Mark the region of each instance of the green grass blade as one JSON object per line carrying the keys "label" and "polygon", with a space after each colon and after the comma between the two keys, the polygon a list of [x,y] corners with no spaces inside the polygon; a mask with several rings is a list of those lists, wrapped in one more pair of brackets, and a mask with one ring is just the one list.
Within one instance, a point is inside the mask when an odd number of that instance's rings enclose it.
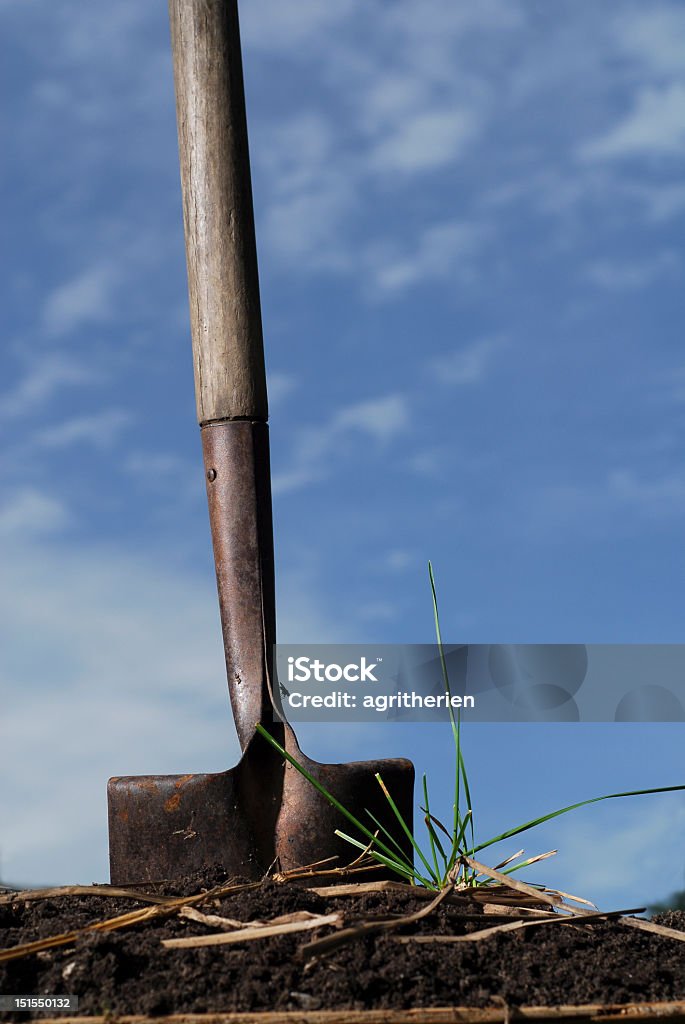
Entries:
{"label": "green grass blade", "polygon": [[[436,830],[433,824],[435,822],[445,831],[444,826],[432,814],[428,813],[425,816],[424,821],[427,829],[432,836],[436,847],[444,863],[445,870],[447,867],[447,861],[448,859]],[[453,838],[447,833],[451,843]],[[425,812],[425,808],[421,807],[420,809]]]}
{"label": "green grass blade", "polygon": [[[453,839],[453,834],[449,832],[444,823],[439,820],[435,815],[431,814],[430,817],[432,822],[436,824],[442,831],[452,843]],[[425,810],[423,807],[421,810]]]}
{"label": "green grass blade", "polygon": [[515,863],[502,869],[497,869],[503,874],[509,874],[539,862],[557,853],[559,851],[551,851],[542,855],[537,855]]}
{"label": "green grass blade", "polygon": [[575,803],[532,820],[522,825],[507,831],[475,847],[472,852],[476,853],[502,840],[507,839],[575,809],[606,800],[670,792],[685,791],[685,785],[662,787],[608,794]]}
{"label": "green grass blade", "polygon": [[443,862],[443,868],[442,873],[438,867],[438,875],[440,879],[444,879],[447,869],[448,863],[448,859],[443,848],[442,847],[438,836],[431,822],[430,817],[426,814],[424,821],[427,830]]}
{"label": "green grass blade", "polygon": [[315,778],[293,757],[289,754],[261,724],[257,722],[256,730],[301,774],[313,785],[315,789],[349,821],[365,835],[370,839],[373,839],[377,846],[390,858],[394,857],[394,852],[382,842],[360,821],[353,815]]}
{"label": "green grass blade", "polygon": [[[458,756],[468,812],[464,819],[468,816],[471,834],[471,847],[475,846],[475,834],[473,818],[473,809],[471,796],[466,769],[460,742],[459,747]],[[458,731],[460,737],[461,721],[461,716],[459,712],[458,723]]]}
{"label": "green grass blade", "polygon": [[[396,839],[382,823],[377,819],[373,813],[366,809],[366,812],[377,827],[395,847],[399,854],[399,859],[406,865],[408,869],[414,870],[413,862],[408,859],[404,851]],[[434,881],[438,881],[437,876]]]}
{"label": "green grass blade", "polygon": [[457,850],[459,850],[467,829],[471,816],[471,812],[470,810],[465,814],[461,823],[459,831],[455,838],[455,846]]}
{"label": "green grass blade", "polygon": [[[448,706],[449,715],[456,755],[453,815],[453,834],[456,834],[460,818],[460,792],[461,788],[460,749],[460,738],[459,729],[455,720],[453,709],[449,701]],[[451,697],[451,691],[442,641],[436,588],[432,564],[429,559],[428,565],[433,607],[435,628],[445,692]]]}
{"label": "green grass blade", "polygon": [[429,863],[426,858],[388,790],[379,773],[376,773],[375,778],[381,787],[382,791],[401,827],[409,841],[430,875],[432,870]]}
{"label": "green grass blade", "polygon": [[[358,840],[351,837],[340,830],[336,830],[335,834],[342,838],[356,847],[369,853],[374,859],[383,864],[402,877],[409,879],[413,883],[418,882],[426,888],[432,890],[436,888],[436,884],[433,881],[426,878],[411,865],[407,861],[401,862],[395,859],[387,857],[373,850],[369,850],[368,844],[364,844]],[[441,888],[438,884],[437,888]]]}
{"label": "green grass blade", "polygon": [[426,816],[425,820],[428,833],[431,851],[434,867],[434,874],[437,883],[440,875],[437,857],[436,838],[430,822],[430,810],[428,790],[427,777],[425,772],[422,777],[425,806],[425,812]]}
{"label": "green grass blade", "polygon": [[409,866],[408,862],[396,860],[394,857],[388,857],[371,847],[369,843],[363,843],[359,840],[347,835],[342,829],[336,827],[335,834],[346,842],[360,850],[366,850],[370,857],[372,857],[401,874],[414,874],[414,868]]}
{"label": "green grass blade", "polygon": [[458,831],[454,836],[452,848],[448,865],[448,872],[452,870],[461,852],[461,847],[468,825],[471,812],[467,811],[462,820]]}

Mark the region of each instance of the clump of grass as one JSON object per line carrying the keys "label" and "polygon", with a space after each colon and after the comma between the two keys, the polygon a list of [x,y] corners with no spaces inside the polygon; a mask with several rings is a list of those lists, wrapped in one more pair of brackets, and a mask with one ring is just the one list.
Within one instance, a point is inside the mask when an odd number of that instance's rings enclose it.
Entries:
{"label": "clump of grass", "polygon": [[[431,812],[427,775],[423,773],[422,782],[424,823],[427,831],[429,852],[427,857],[378,773],[375,777],[396,820],[399,831],[396,836],[367,810],[370,820],[369,826],[361,821],[346,808],[258,723],[257,730],[272,746],[310,782],[313,787],[349,821],[363,838],[356,837],[339,830],[334,833],[406,881],[437,891],[448,885],[465,888],[492,884],[492,880],[468,865],[466,858],[472,858],[481,851],[500,842],[514,837],[573,810],[607,800],[685,790],[685,785],[663,787],[607,794],[580,801],[548,813],[505,831],[480,843],[476,843],[472,799],[461,744],[461,715],[447,701],[454,748],[454,795],[452,820],[450,829]],[[437,642],[445,691],[451,698],[451,689],[443,647],[435,581],[432,565],[429,561],[428,566]],[[522,860],[524,851],[520,850],[494,867],[502,874],[510,874],[552,856],[556,851],[550,851]],[[409,858],[397,837],[401,834],[405,836],[417,858]]]}

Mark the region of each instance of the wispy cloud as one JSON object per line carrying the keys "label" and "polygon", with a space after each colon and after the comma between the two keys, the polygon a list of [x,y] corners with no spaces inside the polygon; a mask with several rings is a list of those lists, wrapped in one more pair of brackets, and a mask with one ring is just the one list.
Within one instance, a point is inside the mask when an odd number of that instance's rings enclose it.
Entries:
{"label": "wispy cloud", "polygon": [[685,12],[679,3],[664,3],[646,8],[637,7],[616,14],[612,20],[616,40],[623,53],[638,61],[650,75],[668,77],[672,75],[683,76],[683,55],[685,48]]}
{"label": "wispy cloud", "polygon": [[633,182],[622,185],[621,189],[622,193],[640,203],[646,214],[647,220],[654,224],[663,224],[685,211],[685,185],[679,181],[671,183],[667,182]]}
{"label": "wispy cloud", "polygon": [[663,87],[648,86],[639,91],[631,111],[606,133],[583,143],[577,151],[580,158],[587,161],[625,158],[639,156],[681,156],[685,150],[685,83],[675,82]]}
{"label": "wispy cloud", "polygon": [[[668,3],[646,14],[628,4],[612,18],[601,19],[590,10],[549,23],[512,4],[484,3],[468,13],[431,0],[420,11],[403,1],[384,11],[363,12],[368,49],[360,50],[351,26],[360,9],[351,3],[344,12],[315,18],[297,55],[298,64],[320,78],[323,102],[311,97],[307,113],[258,128],[265,141],[256,154],[266,180],[265,240],[284,270],[330,271],[357,278],[362,288],[371,280],[377,293],[398,299],[403,289],[429,279],[448,279],[474,250],[472,199],[488,187],[491,196],[508,194],[509,206],[531,205],[559,219],[581,204],[610,212],[608,197],[621,201],[628,185],[612,165],[621,157],[680,155],[685,147],[685,86],[677,41],[682,35],[682,12]],[[446,222],[432,227],[404,220],[401,230],[379,230],[373,221],[373,202],[423,186],[422,179],[436,182]],[[665,218],[684,204],[676,182],[647,208],[649,216]],[[597,110],[593,122],[610,126],[578,143],[582,106]],[[492,156],[512,120],[520,126],[516,144],[508,146],[506,161]],[[606,93],[606,64],[621,60],[621,92]],[[549,127],[549,142],[543,147],[523,126],[528,123]],[[488,234],[478,233],[476,248],[486,248],[497,234],[494,222]],[[287,29],[281,47],[286,60],[295,59]],[[466,252],[464,234],[457,238],[457,221],[471,229]],[[569,116],[560,121],[557,112],[562,101]],[[335,20],[336,31],[327,37],[328,19]],[[507,56],[513,46],[518,56],[513,65]],[[357,259],[362,235],[365,260]],[[375,50],[383,60],[368,57]]]}
{"label": "wispy cloud", "polygon": [[339,229],[354,209],[353,190],[350,182],[335,174],[321,180],[315,187],[283,196],[272,202],[265,213],[263,239],[272,252],[291,267],[297,266],[299,271],[327,271],[348,272],[351,265],[351,256]]}
{"label": "wispy cloud", "polygon": [[121,433],[133,420],[132,415],[124,409],[109,409],[92,415],[73,417],[34,434],[33,442],[46,449],[62,449],[74,445],[90,445],[99,449],[105,449],[111,447],[119,437]]}
{"label": "wispy cloud", "polygon": [[659,519],[681,514],[685,509],[685,472],[678,469],[652,478],[641,477],[632,470],[616,470],[609,475],[607,489],[609,497],[618,503],[633,507],[637,511],[646,516]]}
{"label": "wispy cloud", "polygon": [[407,173],[437,169],[454,162],[475,134],[477,127],[477,122],[472,112],[458,109],[435,110],[416,114],[395,127],[393,131],[379,141],[370,153],[371,167],[382,173],[392,172]]}
{"label": "wispy cloud", "polygon": [[677,793],[659,797],[643,798],[614,816],[609,828],[604,820],[593,822],[588,819],[562,822],[558,827],[558,844],[563,853],[565,882],[571,892],[596,901],[598,892],[605,893],[605,899],[612,899],[619,891],[631,892],[634,900],[645,902],[666,896],[668,891],[659,891],[660,880],[671,878],[680,880],[682,876],[682,856],[681,837],[685,822],[685,803]]}
{"label": "wispy cloud", "polygon": [[[3,694],[3,755],[12,767],[0,796],[3,819],[2,848],[3,872],[16,882],[33,883],[106,879],[106,782],[109,775],[223,769],[235,760],[237,752],[226,695],[221,646],[211,583],[166,574],[154,560],[69,547],[23,546],[14,538],[11,546],[3,546],[0,606],[5,634],[0,684]],[[64,744],[65,735],[79,736],[76,744]],[[32,734],[31,751],[25,739]]]}
{"label": "wispy cloud", "polygon": [[382,622],[388,622],[397,618],[399,613],[399,607],[388,601],[372,601],[361,605],[358,610],[358,614],[362,621],[373,623]]}
{"label": "wispy cloud", "polygon": [[[377,199],[415,186],[422,177],[455,168],[472,153],[491,118],[493,106],[488,85],[453,58],[468,36],[493,33],[502,38],[522,21],[507,4],[484,0],[477,13],[453,13],[439,2],[423,15],[404,2],[386,11],[362,9],[352,2],[324,16],[291,20],[293,12],[279,14],[288,24],[280,41],[261,28],[261,39],[248,27],[246,44],[255,48],[279,46],[283,54],[321,82],[321,92],[310,97],[305,112],[256,124],[255,165],[264,177],[262,192],[266,199],[261,236],[284,270],[332,271],[366,280],[370,271],[358,259],[361,236],[366,250],[398,249],[399,239],[386,229],[381,232],[369,216]],[[402,225],[408,252],[420,249],[420,266],[398,251],[380,286],[398,289],[402,282],[435,276],[442,248],[455,249],[454,212],[445,224],[435,225],[433,237],[417,237],[424,227],[409,222]],[[359,49],[355,18],[363,18],[368,47]]]}
{"label": "wispy cloud", "polygon": [[344,431],[357,431],[369,435],[378,442],[385,444],[407,429],[409,420],[407,399],[402,395],[396,394],[360,402],[339,410],[331,420],[330,431],[331,436]]}
{"label": "wispy cloud", "polygon": [[420,477],[437,479],[444,473],[447,462],[447,453],[441,446],[429,446],[421,449],[413,453],[407,460],[407,466],[410,471]]}
{"label": "wispy cloud", "polygon": [[329,459],[339,453],[340,445],[357,436],[370,438],[382,448],[407,429],[409,421],[409,408],[407,398],[400,394],[393,394],[345,406],[334,413],[326,423],[302,430],[297,437],[293,459],[290,465],[274,474],[272,487],[275,494],[281,494],[298,489],[326,477]]}
{"label": "wispy cloud", "polygon": [[416,557],[415,553],[407,549],[401,548],[396,548],[387,552],[383,560],[384,567],[393,572],[402,572],[416,564]]}
{"label": "wispy cloud", "polygon": [[496,356],[508,342],[502,334],[478,339],[443,356],[438,357],[430,361],[429,370],[438,382],[449,385],[465,385],[475,383],[482,379],[491,367]]}
{"label": "wispy cloud", "polygon": [[296,375],[289,373],[276,371],[268,373],[268,395],[270,408],[282,405],[287,397],[289,396],[297,389],[299,381]]}
{"label": "wispy cloud", "polygon": [[331,37],[339,26],[356,13],[362,16],[359,0],[339,0],[334,5],[322,4],[315,0],[301,0],[296,4],[283,3],[279,0],[253,0],[241,13],[241,34],[244,47],[258,50],[286,52],[303,45],[312,45]]}
{"label": "wispy cloud", "polygon": [[177,455],[169,454],[132,452],[125,458],[123,466],[125,471],[135,476],[147,479],[166,480],[175,477],[179,474],[188,472],[188,466]]}
{"label": "wispy cloud", "polygon": [[49,337],[59,337],[69,334],[87,324],[108,322],[113,312],[113,294],[117,279],[117,275],[113,266],[105,265],[87,269],[52,290],[45,300],[42,318],[43,328]]}
{"label": "wispy cloud", "polygon": [[667,251],[653,255],[652,258],[629,261],[621,258],[600,260],[592,263],[586,268],[585,277],[595,285],[610,292],[643,288],[664,277],[671,278],[677,277],[681,272],[681,262],[679,256],[673,251]]}
{"label": "wispy cloud", "polygon": [[15,417],[34,413],[36,409],[44,409],[51,400],[64,388],[81,387],[91,384],[99,380],[99,374],[93,368],[78,362],[72,357],[59,353],[46,354],[41,352],[30,365],[25,374],[13,387],[0,397],[0,416]]}
{"label": "wispy cloud", "polygon": [[527,513],[519,520],[540,539],[551,536],[558,538],[570,532],[596,538],[612,535],[615,539],[626,532],[633,534],[647,522],[662,524],[679,519],[685,511],[685,474],[679,468],[657,474],[640,474],[632,469],[614,468],[595,483],[567,483],[541,486],[532,500],[529,492],[522,499]]}
{"label": "wispy cloud", "polygon": [[0,538],[10,539],[15,542],[23,538],[47,535],[60,531],[71,523],[71,516],[65,503],[51,494],[45,493],[35,488],[21,487],[6,495],[0,507]]}
{"label": "wispy cloud", "polygon": [[380,293],[390,294],[428,280],[452,280],[461,285],[478,276],[476,261],[489,235],[489,230],[485,225],[459,220],[454,220],[429,226],[421,230],[415,244],[406,247],[403,253],[384,250],[385,246],[371,245],[367,251],[366,261],[368,272]]}

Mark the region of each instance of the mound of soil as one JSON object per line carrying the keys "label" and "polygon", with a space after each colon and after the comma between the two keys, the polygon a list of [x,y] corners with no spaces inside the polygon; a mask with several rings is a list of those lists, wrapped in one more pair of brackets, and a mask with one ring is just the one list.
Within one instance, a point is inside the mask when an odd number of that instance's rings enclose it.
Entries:
{"label": "mound of soil", "polygon": [[[302,952],[305,943],[334,932],[332,926],[232,945],[169,949],[161,945],[163,939],[215,934],[222,929],[176,914],[150,919],[123,930],[81,935],[69,944],[0,963],[0,992],[10,994],[79,995],[79,1014],[150,1014],[230,1011],[407,1008],[443,1006],[488,1007],[504,1000],[509,1007],[597,1003],[608,1004],[685,999],[685,943],[647,933],[611,921],[534,927],[494,935],[481,941],[448,944],[401,942],[408,935],[460,935],[499,923],[472,900],[443,903],[422,920],[385,933],[365,934],[325,955],[312,958]],[[256,887],[202,902],[200,912],[241,921],[265,920],[299,911],[321,914],[340,912],[344,928],[357,922],[408,914],[427,906],[425,897],[390,891],[341,896],[320,895],[296,884],[267,881]],[[0,903],[0,949],[72,930],[148,905],[130,899],[89,894]],[[189,895],[226,881],[218,872],[154,890],[159,895]],[[685,913],[677,911],[656,916],[655,921],[685,932]],[[4,1019],[27,1020],[27,1015],[4,1013]]]}

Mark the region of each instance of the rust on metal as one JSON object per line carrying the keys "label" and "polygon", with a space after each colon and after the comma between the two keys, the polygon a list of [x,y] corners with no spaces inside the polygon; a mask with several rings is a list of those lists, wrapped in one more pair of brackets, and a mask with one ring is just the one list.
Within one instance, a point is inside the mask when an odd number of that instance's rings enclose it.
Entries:
{"label": "rust on metal", "polygon": [[255,421],[231,421],[205,425],[201,430],[210,522],[214,554],[229,692],[241,750],[245,751],[254,733],[256,722],[269,722],[273,717],[270,697],[266,683],[275,639],[275,598],[273,536],[268,425]]}

